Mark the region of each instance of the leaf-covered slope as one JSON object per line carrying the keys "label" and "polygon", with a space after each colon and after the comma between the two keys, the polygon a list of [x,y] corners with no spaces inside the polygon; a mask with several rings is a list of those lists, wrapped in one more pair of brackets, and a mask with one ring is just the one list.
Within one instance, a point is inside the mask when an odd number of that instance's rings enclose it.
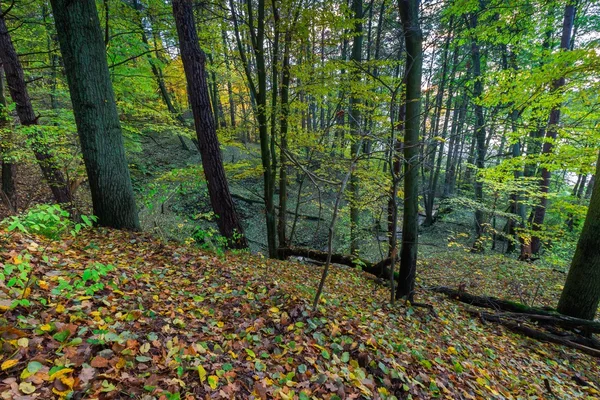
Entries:
{"label": "leaf-covered slope", "polygon": [[[285,262],[271,262],[256,256],[242,255],[218,258],[191,247],[160,243],[144,235],[102,230],[86,232],[74,240],[51,242],[38,238],[2,234],[3,267],[25,265],[31,267],[18,300],[29,300],[14,308],[10,307],[20,282],[0,281],[0,336],[2,341],[0,391],[5,399],[87,398],[268,398],[297,399],[407,398],[410,393],[413,398],[550,398],[552,393],[559,398],[598,398],[596,389],[576,383],[574,376],[596,383],[600,380],[600,368],[596,360],[568,349],[523,338],[494,325],[484,325],[443,296],[419,290],[417,298],[434,306],[438,317],[421,308],[387,307],[387,292],[356,270],[333,267],[319,313],[311,314],[308,304],[319,279],[320,268]],[[425,269],[420,280],[429,279]]]}

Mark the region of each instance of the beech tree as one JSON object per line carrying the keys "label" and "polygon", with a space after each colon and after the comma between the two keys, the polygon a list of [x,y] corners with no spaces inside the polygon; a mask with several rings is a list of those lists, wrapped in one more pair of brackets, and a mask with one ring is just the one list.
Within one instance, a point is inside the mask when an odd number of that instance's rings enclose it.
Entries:
{"label": "beech tree", "polygon": [[205,70],[206,56],[200,47],[193,14],[192,0],[173,0],[172,4],[180,45],[180,49],[188,87],[188,92],[194,117],[197,137],[202,158],[202,163],[213,210],[216,215],[220,233],[228,239],[231,247],[238,248],[246,248],[248,244],[230,193],[223,166],[220,147],[216,131],[214,116],[211,107]]}
{"label": "beech tree", "polygon": [[402,228],[402,241],[400,259],[399,281],[396,291],[396,299],[405,297],[411,302],[413,298],[416,273],[416,267],[418,243],[418,233],[419,159],[419,143],[421,99],[422,60],[423,56],[422,43],[423,38],[419,20],[419,0],[400,0],[399,9],[406,48],[406,93],[405,97],[406,107],[405,116],[404,151],[404,212]]}
{"label": "beech tree", "polygon": [[116,228],[136,230],[140,228],[134,196],[125,154],[121,128],[108,68],[105,45],[94,0],[52,0],[51,2],[73,108],[91,192],[94,212],[100,225]]}

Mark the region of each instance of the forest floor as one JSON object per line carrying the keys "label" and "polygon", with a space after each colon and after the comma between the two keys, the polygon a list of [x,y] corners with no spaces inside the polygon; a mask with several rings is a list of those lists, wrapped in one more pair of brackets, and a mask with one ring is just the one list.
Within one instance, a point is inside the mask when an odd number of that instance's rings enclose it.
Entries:
{"label": "forest floor", "polygon": [[[5,399],[98,398],[187,399],[210,398],[350,399],[429,398],[466,399],[563,399],[600,398],[600,365],[597,359],[564,347],[538,342],[469,316],[462,304],[426,289],[429,285],[464,286],[469,293],[554,305],[564,279],[564,274],[523,263],[502,263],[497,256],[472,256],[461,251],[439,252],[419,261],[417,300],[434,306],[435,314],[424,308],[388,304],[388,291],[361,271],[333,266],[317,313],[309,309],[322,267],[272,260],[246,254],[229,254],[219,257],[186,244],[161,242],[147,235],[98,229],[83,231],[77,237],[53,241],[0,230],[3,278],[0,282],[0,397]],[[11,308],[16,292],[21,305]]]}

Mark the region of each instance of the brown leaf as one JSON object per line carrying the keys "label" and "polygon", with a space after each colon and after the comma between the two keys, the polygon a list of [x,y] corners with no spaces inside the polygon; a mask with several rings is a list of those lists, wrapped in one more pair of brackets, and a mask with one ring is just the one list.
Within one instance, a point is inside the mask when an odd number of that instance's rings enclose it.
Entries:
{"label": "brown leaf", "polygon": [[91,366],[97,368],[106,368],[109,364],[109,360],[103,357],[99,356],[98,356],[91,360]]}

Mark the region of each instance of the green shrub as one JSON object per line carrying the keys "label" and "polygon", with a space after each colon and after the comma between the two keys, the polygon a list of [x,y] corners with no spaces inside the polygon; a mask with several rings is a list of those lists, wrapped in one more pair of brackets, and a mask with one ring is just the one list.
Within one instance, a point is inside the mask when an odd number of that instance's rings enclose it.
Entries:
{"label": "green shrub", "polygon": [[76,236],[82,229],[91,227],[96,220],[96,216],[87,216],[83,215],[80,217],[81,221],[76,223],[69,218],[70,213],[62,209],[60,205],[54,204],[41,204],[33,207],[24,214],[10,217],[1,222],[3,225],[7,225],[7,231],[17,230],[24,233],[28,233],[40,235],[55,240],[59,238],[68,231],[72,236]]}

